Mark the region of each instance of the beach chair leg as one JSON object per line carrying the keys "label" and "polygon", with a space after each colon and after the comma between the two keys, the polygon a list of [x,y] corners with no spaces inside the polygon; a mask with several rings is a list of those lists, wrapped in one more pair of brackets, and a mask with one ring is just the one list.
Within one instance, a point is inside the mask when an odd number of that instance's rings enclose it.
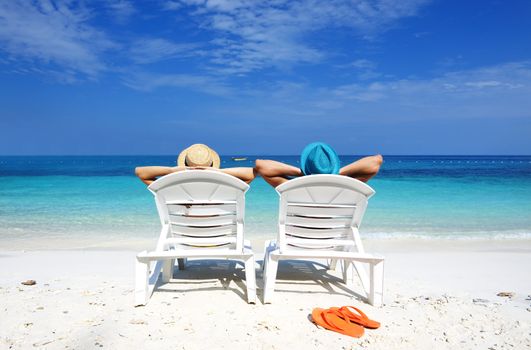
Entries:
{"label": "beach chair leg", "polygon": [[149,271],[149,263],[141,262],[137,260],[135,268],[136,272],[135,291],[135,296],[134,306],[141,306],[146,305],[149,297],[148,289]]}
{"label": "beach chair leg", "polygon": [[368,300],[369,304],[376,306],[381,306],[383,303],[383,290],[384,268],[384,261],[379,262],[370,264],[370,290]]}
{"label": "beach chair leg", "polygon": [[274,291],[276,279],[277,270],[278,266],[278,260],[274,259],[271,255],[267,255],[267,267],[264,273],[264,293],[263,295],[264,299],[264,303],[271,303],[271,301]]}
{"label": "beach chair leg", "polygon": [[266,259],[264,258],[262,262],[261,268],[262,272],[262,276],[264,276],[264,273],[266,269]]}
{"label": "beach chair leg", "polygon": [[245,260],[245,273],[246,277],[247,295],[247,299],[248,303],[256,303],[256,278],[255,263],[254,256],[252,255]]}
{"label": "beach chair leg", "polygon": [[329,270],[333,270],[332,271],[336,270],[337,266],[337,264],[338,260],[336,259],[330,259],[329,268]]}
{"label": "beach chair leg", "polygon": [[185,258],[179,258],[178,261],[178,266],[179,270],[185,270],[185,267],[187,259]]}
{"label": "beach chair leg", "polygon": [[344,284],[350,287],[353,285],[353,278],[354,270],[352,261],[351,261],[344,259],[342,261],[342,268],[343,280]]}
{"label": "beach chair leg", "polygon": [[171,278],[173,278],[173,272],[175,261],[175,259],[164,260],[162,271],[162,282],[166,283],[170,281]]}
{"label": "beach chair leg", "polygon": [[357,273],[359,277],[364,291],[368,298],[370,291],[370,284],[369,277],[364,266],[361,262],[357,261],[353,261],[352,264]]}
{"label": "beach chair leg", "polygon": [[272,251],[272,245],[271,240],[268,240],[264,242],[264,256],[262,264],[262,268],[263,278],[265,280],[265,272],[267,265],[267,257],[270,251]]}

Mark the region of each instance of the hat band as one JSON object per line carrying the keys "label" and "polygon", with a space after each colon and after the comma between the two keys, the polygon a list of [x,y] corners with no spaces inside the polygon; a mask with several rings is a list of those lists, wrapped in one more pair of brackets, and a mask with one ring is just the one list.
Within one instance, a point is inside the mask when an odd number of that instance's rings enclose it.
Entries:
{"label": "hat band", "polygon": [[191,166],[189,167],[198,166],[202,166],[211,167],[213,165],[213,161],[211,157],[210,158],[207,163],[201,164],[196,164],[198,163],[192,164],[190,164],[188,155],[187,157],[186,155],[184,162],[186,167],[187,166]]}

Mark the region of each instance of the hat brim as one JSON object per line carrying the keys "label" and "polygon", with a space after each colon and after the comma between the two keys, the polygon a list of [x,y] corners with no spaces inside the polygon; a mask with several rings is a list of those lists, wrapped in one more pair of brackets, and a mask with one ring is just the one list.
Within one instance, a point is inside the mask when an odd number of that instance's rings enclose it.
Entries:
{"label": "hat brim", "polygon": [[[220,168],[220,158],[217,152],[215,152],[212,148],[208,147],[212,160],[212,164],[210,167],[216,168]],[[186,156],[190,148],[191,147],[188,147],[179,154],[177,161],[177,165],[182,167],[186,167]]]}
{"label": "hat brim", "polygon": [[220,157],[217,152],[216,152],[210,148],[208,149],[210,150],[212,157],[212,163],[211,167],[216,168],[220,168]]}

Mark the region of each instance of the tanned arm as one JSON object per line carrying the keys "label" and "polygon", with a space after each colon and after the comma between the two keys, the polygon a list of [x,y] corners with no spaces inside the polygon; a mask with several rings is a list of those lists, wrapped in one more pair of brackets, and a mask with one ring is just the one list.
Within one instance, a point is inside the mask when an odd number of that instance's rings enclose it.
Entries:
{"label": "tanned arm", "polygon": [[256,171],[254,168],[248,167],[236,167],[234,168],[230,168],[218,169],[224,173],[231,175],[238,178],[243,181],[249,184],[254,180],[257,175]]}
{"label": "tanned arm", "polygon": [[380,155],[365,157],[354,162],[340,169],[340,175],[343,175],[355,178],[361,181],[366,182],[377,174],[383,162],[383,157]]}
{"label": "tanned arm", "polygon": [[159,177],[170,174],[170,173],[186,169],[183,167],[174,167],[152,166],[146,166],[144,167],[136,167],[135,173],[144,184],[149,185],[153,182]]}
{"label": "tanned arm", "polygon": [[288,176],[302,176],[303,174],[301,170],[297,167],[282,163],[277,161],[269,160],[265,160],[257,159],[255,162],[255,169],[258,174],[263,177],[265,181],[269,183],[272,187],[276,187],[284,182],[288,181]]}
{"label": "tanned arm", "polygon": [[[186,170],[187,168],[183,167],[174,167],[152,166],[146,166],[144,167],[138,167],[135,169],[135,173],[144,184],[149,185],[153,182],[158,178],[169,174],[175,172]],[[207,170],[220,171],[225,173],[236,177],[240,179],[248,184],[252,182],[256,176],[254,168],[246,167],[236,168],[232,168],[220,169],[208,167],[190,167],[187,169],[193,170]]]}

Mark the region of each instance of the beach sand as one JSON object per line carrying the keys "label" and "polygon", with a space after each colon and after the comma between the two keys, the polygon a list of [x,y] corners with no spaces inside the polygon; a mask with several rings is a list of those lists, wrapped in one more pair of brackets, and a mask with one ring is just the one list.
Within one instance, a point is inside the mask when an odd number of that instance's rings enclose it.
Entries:
{"label": "beach sand", "polygon": [[[242,265],[226,260],[190,261],[186,271],[176,271],[170,283],[159,286],[146,307],[133,307],[134,270],[134,251],[95,250],[33,251],[0,251],[1,272],[0,277],[0,349],[88,349],[95,348],[128,349],[134,348],[155,349],[427,349],[531,349],[531,280],[528,269],[531,264],[531,241],[437,241],[378,240],[366,242],[367,249],[385,255],[385,306],[375,308],[352,296],[340,281],[340,272],[327,271],[322,263],[288,261],[280,264],[274,303],[265,305],[261,303],[261,272],[257,263],[258,299],[257,305],[246,304]],[[367,330],[362,338],[355,339],[319,328],[308,319],[313,307],[355,305],[383,324],[378,330]],[[38,284],[31,286],[21,285],[21,281],[34,279]],[[513,298],[496,296],[500,292],[513,292]],[[355,291],[360,292],[360,286],[356,284]]]}

